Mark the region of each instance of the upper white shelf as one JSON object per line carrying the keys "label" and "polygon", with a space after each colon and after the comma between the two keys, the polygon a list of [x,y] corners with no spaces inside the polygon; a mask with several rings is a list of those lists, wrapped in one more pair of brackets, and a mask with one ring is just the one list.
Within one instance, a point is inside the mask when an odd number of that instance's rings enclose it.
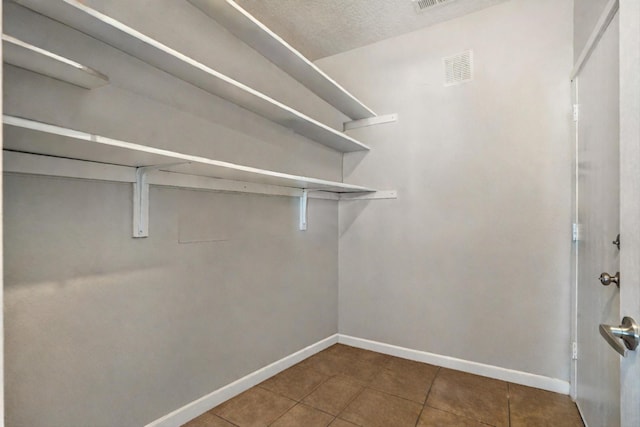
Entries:
{"label": "upper white shelf", "polygon": [[342,152],[370,150],[367,146],[353,138],[303,114],[175,50],[76,0],[14,0],[19,4],[67,25],[106,43],[170,74],[194,85],[210,93],[221,97],[315,141]]}
{"label": "upper white shelf", "polygon": [[27,43],[8,35],[2,34],[3,52],[3,61],[9,64],[25,69],[87,89],[92,89],[106,85],[109,81],[107,77],[100,73],[83,65],[66,58]]}
{"label": "upper white shelf", "polygon": [[289,187],[338,193],[360,193],[376,191],[370,188],[302,176],[293,175],[194,156],[113,139],[13,116],[4,115],[4,149],[14,151],[132,167],[161,166],[157,169],[192,175]]}
{"label": "upper white shelf", "polygon": [[330,104],[353,120],[357,120],[374,117],[377,115],[298,51],[232,0],[187,0],[246,43]]}

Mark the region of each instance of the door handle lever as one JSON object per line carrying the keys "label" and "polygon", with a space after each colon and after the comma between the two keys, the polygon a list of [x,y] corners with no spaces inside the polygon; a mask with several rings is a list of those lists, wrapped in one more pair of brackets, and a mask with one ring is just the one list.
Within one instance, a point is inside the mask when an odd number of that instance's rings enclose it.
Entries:
{"label": "door handle lever", "polygon": [[[624,317],[620,326],[615,326],[600,324],[599,329],[601,335],[614,350],[624,357],[626,356],[626,349],[635,350],[640,342],[640,331],[638,326],[632,318],[628,317]],[[624,342],[624,347],[620,340],[620,339]]]}

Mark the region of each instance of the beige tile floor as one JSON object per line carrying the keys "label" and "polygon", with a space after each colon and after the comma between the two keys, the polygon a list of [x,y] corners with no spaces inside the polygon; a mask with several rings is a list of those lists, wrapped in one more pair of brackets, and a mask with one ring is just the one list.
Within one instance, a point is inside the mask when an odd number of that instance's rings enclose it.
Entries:
{"label": "beige tile floor", "polygon": [[567,396],[416,362],[337,344],[303,361],[226,402],[188,423],[183,427],[252,427],[257,426],[292,427],[330,426],[335,427],[448,427],[524,427],[583,427],[576,405]]}

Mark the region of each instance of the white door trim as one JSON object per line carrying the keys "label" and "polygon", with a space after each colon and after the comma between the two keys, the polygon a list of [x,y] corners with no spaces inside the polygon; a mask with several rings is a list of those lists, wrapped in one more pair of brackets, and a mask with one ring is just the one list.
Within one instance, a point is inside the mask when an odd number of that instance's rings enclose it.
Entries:
{"label": "white door trim", "polygon": [[[627,242],[620,253],[620,270],[623,277],[628,277],[627,281],[621,283],[620,294],[620,315],[633,317],[636,321],[640,321],[640,0],[620,0],[620,159],[621,205],[620,209],[621,239]],[[621,359],[620,367],[621,401],[621,421],[622,427],[640,426],[640,354],[640,350],[626,352],[627,356]]]}
{"label": "white door trim", "polygon": [[[4,427],[4,342],[4,325],[3,321],[4,317],[4,305],[3,301],[4,297],[4,272],[3,261],[4,257],[3,252],[3,207],[2,203],[3,199],[3,166],[2,157],[3,153],[2,149],[3,145],[3,130],[0,128],[0,427]],[[0,81],[3,81],[3,64],[0,64]],[[3,99],[3,90],[0,84],[0,99]],[[3,105],[0,101],[0,118],[2,115]],[[3,16],[2,4],[0,4],[0,16]],[[0,57],[2,57],[2,45],[0,42]],[[2,33],[2,22],[0,22],[0,33]]]}

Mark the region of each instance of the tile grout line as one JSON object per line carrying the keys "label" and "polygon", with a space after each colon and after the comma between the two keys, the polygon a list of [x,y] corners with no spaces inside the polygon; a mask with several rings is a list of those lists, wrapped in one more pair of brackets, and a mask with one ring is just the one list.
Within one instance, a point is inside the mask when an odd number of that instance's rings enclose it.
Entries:
{"label": "tile grout line", "polygon": [[[381,393],[386,395],[404,400],[413,403],[424,405],[428,396],[431,386],[429,387],[429,391],[427,392],[427,396],[422,404],[414,400],[393,393],[388,391],[377,388],[373,385],[373,382],[377,376],[385,371],[393,372],[393,370],[386,367],[381,367],[377,375],[365,385],[363,387],[373,391]],[[432,385],[441,368],[436,366],[437,370],[433,380],[431,383]],[[356,380],[358,380],[353,377],[348,377]],[[388,365],[391,359],[388,360]],[[361,383],[363,382],[357,381]]]}
{"label": "tile grout line", "polygon": [[439,367],[438,368],[432,380],[424,400],[423,406],[419,414],[415,424],[415,427],[417,427],[426,406],[427,406],[427,402],[431,391],[438,375],[439,375],[440,371],[443,368]]}
{"label": "tile grout line", "polygon": [[510,427],[511,425],[511,419],[510,400],[510,384],[511,383],[507,382],[507,400],[508,418],[508,426]]}
{"label": "tile grout line", "polygon": [[250,389],[246,390],[248,391],[254,388],[258,388],[262,390],[273,394],[279,397],[281,397],[292,401],[296,403],[301,403],[301,402],[295,399],[283,394],[282,393],[271,390],[258,384]]}
{"label": "tile grout line", "polygon": [[[378,370],[371,380],[367,381],[363,381],[357,378],[350,376],[346,374],[341,374],[339,375],[350,379],[361,385],[362,389],[352,397],[338,413],[335,417],[338,419],[341,414],[367,389],[376,390],[369,387],[374,378],[381,372],[385,369],[385,366],[391,361],[391,357],[385,354],[387,361],[383,364],[380,365]],[[337,357],[347,359],[351,356],[346,356],[342,354],[338,354]],[[357,350],[357,347],[346,346],[352,348]],[[349,421],[347,421],[355,425],[358,425]],[[382,354],[382,353],[373,352],[373,353]]]}
{"label": "tile grout line", "polygon": [[371,387],[368,385],[363,387],[365,388],[375,392],[383,394],[387,396],[393,397],[408,402],[423,406],[426,404],[424,403],[420,404],[420,403],[414,400],[408,399],[408,398],[396,395],[387,391],[382,390]]}
{"label": "tile grout line", "polygon": [[[270,426],[285,415],[298,405],[304,405],[333,417],[330,424],[334,422],[338,417],[339,414],[343,412],[346,407],[361,394],[368,385],[356,378],[345,375],[325,375],[311,367],[305,367],[302,369],[307,369],[315,372],[327,377],[299,400],[293,399],[281,393],[275,392],[262,386],[261,384],[257,384],[256,387],[260,387],[264,390],[289,399],[295,401],[296,404],[273,421]],[[337,415],[334,415],[316,407],[303,402],[305,398],[309,396],[329,380],[339,376],[343,376],[351,379],[361,384],[362,384],[362,390],[353,397]],[[350,357],[341,354],[334,355],[340,359],[347,359]],[[310,358],[307,358],[300,362],[301,363]],[[317,354],[323,353],[321,351]]]}
{"label": "tile grout line", "polygon": [[[474,421],[474,422],[489,426],[494,427],[493,425],[478,419],[464,415],[459,414],[445,409],[439,408],[432,406],[427,403],[430,393],[437,378],[440,373],[444,368],[440,367],[439,366],[433,381],[425,399],[425,402],[423,406],[423,412],[424,408],[428,407],[433,409],[451,414],[457,417],[463,418]],[[416,422],[416,427],[417,427],[418,422]],[[422,416],[422,411],[421,414]]]}
{"label": "tile grout line", "polygon": [[[303,396],[300,400],[299,403],[303,403],[303,400],[309,396],[313,393],[319,388],[335,376],[334,374],[334,376],[323,374],[320,372],[312,368],[309,367],[305,368],[315,372],[327,377],[326,379],[321,382],[308,393]],[[310,406],[312,405],[307,405]]]}
{"label": "tile grout line", "polygon": [[[311,370],[327,378],[323,380],[308,393],[302,396],[300,400],[295,399],[282,393],[272,390],[263,386],[262,384],[270,379],[275,378],[278,374],[254,386],[262,389],[263,390],[267,391],[296,402],[297,403],[303,403],[303,400],[315,391],[322,385],[334,376],[329,376],[311,368],[306,367],[303,369]],[[286,369],[288,370],[292,368],[292,367]],[[280,373],[285,372],[284,370]]]}
{"label": "tile grout line", "polygon": [[331,413],[330,413],[325,410],[316,407],[311,404],[304,402],[300,401],[302,402],[298,402],[302,405],[307,406],[313,409],[328,415],[335,417],[337,417],[338,416]]}
{"label": "tile grout line", "polygon": [[[496,425],[488,423],[488,422],[471,417],[466,415],[462,415],[451,411],[439,408],[426,404],[425,404],[423,409],[427,407],[434,409],[438,411],[444,412],[448,414],[454,415],[456,417],[461,418],[472,421],[476,423],[484,425],[490,427],[497,427]],[[509,426],[504,426],[507,427]]]}
{"label": "tile grout line", "polygon": [[[300,405],[304,405],[319,411],[328,415],[333,416],[333,415],[314,407],[310,405],[304,404],[303,400],[318,389],[322,385],[326,383],[330,379],[334,376],[328,376],[317,371],[312,368],[308,367],[304,367],[303,369],[311,370],[324,376],[327,377],[306,394],[301,397],[300,400],[294,399],[281,393],[273,391],[262,386],[261,383],[256,385],[255,387],[259,387],[264,390],[286,398],[296,402],[296,404],[272,421],[269,426],[273,424],[278,420],[295,408],[296,406]],[[332,419],[331,422],[335,421],[335,416],[333,421]],[[290,369],[296,365],[295,365],[287,369]]]}
{"label": "tile grout line", "polygon": [[213,408],[210,410],[205,412],[199,416],[192,419],[181,425],[181,427],[183,427],[197,419],[207,414],[208,414],[215,418],[218,418],[231,425],[234,427],[239,427],[238,425],[234,423],[219,415],[212,413]]}
{"label": "tile grout line", "polygon": [[361,390],[357,393],[356,394],[353,398],[349,400],[342,410],[340,410],[336,416],[337,419],[351,404],[352,403],[366,390],[367,386],[363,386]]}
{"label": "tile grout line", "polygon": [[[447,409],[439,408],[434,406],[428,405],[425,400],[425,406],[429,406],[431,408],[454,415],[458,417],[465,418],[481,424],[486,425],[492,427],[498,427],[493,424],[491,424],[487,421],[485,421],[451,411]],[[497,380],[495,381],[504,382],[507,386],[507,404],[508,414],[507,425],[504,427],[510,427],[510,418],[509,395],[509,381]],[[447,369],[449,368],[440,367],[438,373],[436,376],[440,373],[440,370]],[[468,374],[462,371],[452,370],[453,371]],[[470,375],[479,376],[474,374],[469,374]],[[435,377],[434,382],[435,384]]]}
{"label": "tile grout line", "polygon": [[213,414],[217,417],[229,423],[230,424],[231,424],[236,427],[240,427],[238,425],[232,422],[226,418],[222,416],[215,414]]}
{"label": "tile grout line", "polygon": [[280,419],[286,414],[288,413],[294,408],[300,404],[298,401],[297,403],[283,413],[277,417],[267,425],[270,426],[277,422]]}

